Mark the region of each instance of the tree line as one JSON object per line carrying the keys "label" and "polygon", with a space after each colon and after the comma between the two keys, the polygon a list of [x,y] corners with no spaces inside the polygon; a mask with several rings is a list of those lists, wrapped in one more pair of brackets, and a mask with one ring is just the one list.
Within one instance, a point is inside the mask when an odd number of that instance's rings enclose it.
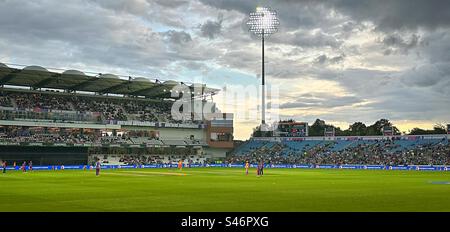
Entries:
{"label": "tree line", "polygon": [[[361,122],[356,122],[352,124],[348,128],[344,130],[331,124],[327,124],[324,120],[316,119],[314,123],[308,127],[309,132],[309,136],[324,136],[325,128],[335,128],[335,136],[378,136],[383,135],[382,129],[387,126],[388,127],[392,127],[394,135],[400,135],[402,134],[398,128],[394,126],[388,119],[381,119],[377,121],[373,124],[368,126]],[[437,124],[431,129],[422,129],[417,127],[412,129],[408,133],[404,132],[402,133],[409,135],[416,135],[439,134],[446,134],[447,132],[446,126],[441,124]],[[258,125],[258,127],[254,129],[253,137],[269,137],[273,136],[273,131],[261,131]],[[279,122],[296,122],[291,119],[289,120],[283,120]]]}
{"label": "tree line", "polygon": [[[392,127],[394,135],[399,135],[401,134],[400,130],[396,127],[387,119],[381,119],[377,121],[373,124],[368,126],[361,122],[356,122],[350,125],[348,129],[344,130],[340,128],[333,125],[326,124],[325,120],[317,119],[309,128],[309,136],[323,136],[325,128],[330,127],[335,128],[335,136],[374,136],[383,135],[382,129],[386,126]],[[445,126],[440,124],[436,124],[433,129],[429,129],[413,128],[410,132],[404,134],[415,135],[438,134],[446,134],[447,132]]]}

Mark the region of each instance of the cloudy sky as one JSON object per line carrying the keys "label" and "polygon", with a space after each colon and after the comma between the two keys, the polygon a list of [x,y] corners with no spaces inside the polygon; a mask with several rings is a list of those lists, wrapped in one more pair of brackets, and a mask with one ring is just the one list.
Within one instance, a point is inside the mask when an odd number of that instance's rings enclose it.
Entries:
{"label": "cloudy sky", "polygon": [[[0,0],[0,63],[39,65],[46,67],[108,73],[193,82],[204,82],[213,87],[222,88],[227,85],[257,86],[260,81],[260,41],[249,33],[246,24],[248,14],[258,6],[269,6],[278,12],[280,19],[280,31],[266,40],[266,74],[268,83],[278,86],[280,95],[275,104],[279,104],[280,117],[312,122],[318,117],[346,129],[351,122],[360,121],[370,124],[381,118],[390,118],[403,132],[415,126],[430,128],[436,123],[450,123],[450,1],[441,0],[377,0],[369,1],[357,0],[311,1],[280,0],[275,1],[233,0],[73,0]],[[246,139],[259,121],[237,119],[235,125],[237,138]],[[218,100],[219,107],[224,111],[233,112],[256,108],[257,96],[252,95],[246,101],[245,108]]]}

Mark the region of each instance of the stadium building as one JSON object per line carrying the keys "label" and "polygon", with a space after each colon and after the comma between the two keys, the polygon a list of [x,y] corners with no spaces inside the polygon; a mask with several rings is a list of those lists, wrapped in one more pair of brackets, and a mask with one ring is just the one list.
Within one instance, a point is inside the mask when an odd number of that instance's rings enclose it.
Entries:
{"label": "stadium building", "polygon": [[[233,114],[220,113],[212,99],[220,91],[201,84],[189,84],[172,81],[151,81],[146,78],[132,78],[124,79],[112,74],[100,74],[93,76],[74,70],[60,72],[50,71],[40,66],[30,66],[23,68],[10,67],[0,63],[0,160],[6,160],[9,164],[33,161],[37,165],[58,165],[89,164],[99,159],[106,164],[176,163],[181,159],[186,163],[202,163],[207,160],[225,157],[226,153],[233,148]],[[173,116],[172,106],[176,106],[177,117]]]}

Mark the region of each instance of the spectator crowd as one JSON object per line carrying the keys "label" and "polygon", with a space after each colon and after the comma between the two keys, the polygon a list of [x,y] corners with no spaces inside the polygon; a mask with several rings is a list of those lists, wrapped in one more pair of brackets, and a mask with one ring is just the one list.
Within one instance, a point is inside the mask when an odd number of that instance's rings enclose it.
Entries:
{"label": "spectator crowd", "polygon": [[349,146],[344,149],[336,151],[332,149],[335,144],[329,143],[312,147],[304,151],[285,152],[288,148],[284,143],[277,143],[271,147],[261,146],[243,154],[233,154],[226,158],[226,163],[244,163],[248,161],[252,163],[256,163],[262,160],[267,163],[272,164],[312,164],[317,165],[330,164],[334,165],[355,164],[384,165],[450,165],[450,143],[444,139],[440,141],[435,141],[428,143],[422,143],[403,149],[398,149],[397,145],[391,140],[360,143],[354,146]]}
{"label": "spectator crowd", "polygon": [[172,102],[167,100],[154,100],[126,97],[118,97],[98,95],[86,95],[64,93],[42,92],[26,92],[2,91],[0,94],[0,107],[5,107],[12,108],[17,111],[23,111],[28,110],[36,112],[49,112],[64,111],[81,114],[88,113],[99,113],[99,120],[115,120],[122,121],[133,120],[153,122],[163,122],[180,123],[183,121],[172,119],[171,114]]}

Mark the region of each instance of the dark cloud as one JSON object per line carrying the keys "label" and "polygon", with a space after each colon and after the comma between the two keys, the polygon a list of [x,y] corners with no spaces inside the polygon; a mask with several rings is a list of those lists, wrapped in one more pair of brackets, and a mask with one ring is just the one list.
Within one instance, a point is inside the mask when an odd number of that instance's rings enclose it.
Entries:
{"label": "dark cloud", "polygon": [[202,24],[200,28],[201,32],[201,35],[210,39],[214,39],[215,38],[221,34],[222,24],[223,19],[223,15],[221,14],[216,21],[207,20],[204,24]]}
{"label": "dark cloud", "polygon": [[325,1],[325,4],[333,7],[344,14],[349,15],[356,20],[373,22],[379,30],[385,30],[389,31],[394,30],[412,29],[414,30],[420,27],[431,29],[442,27],[448,28],[450,25],[450,1],[434,0],[429,0],[425,1],[421,0],[397,0],[393,1],[385,0],[335,0],[333,1]]}
{"label": "dark cloud", "polygon": [[436,63],[434,64],[428,64],[415,67],[403,73],[402,78],[403,83],[408,86],[425,87],[434,87],[434,89],[439,89],[441,90],[440,86],[445,86],[443,93],[450,95],[450,63]]}
{"label": "dark cloud", "polygon": [[439,32],[426,35],[423,39],[423,43],[427,45],[418,49],[426,61],[406,70],[401,75],[401,82],[406,86],[411,86],[428,90],[432,96],[450,97],[450,55],[448,52],[450,48],[450,43],[446,42],[450,40],[450,34],[446,31],[439,31]]}
{"label": "dark cloud", "polygon": [[[291,29],[301,27],[303,28],[326,27],[330,24],[332,20],[325,16],[333,9],[338,13],[350,17],[358,22],[363,22],[368,21],[374,23],[379,30],[387,31],[404,30],[415,30],[420,27],[432,30],[441,27],[449,28],[450,24],[450,2],[441,0],[432,0],[428,1],[418,0],[397,0],[393,1],[385,0],[342,0],[320,1],[273,1],[233,0],[229,1],[223,0],[200,0],[205,4],[209,5],[218,9],[238,11],[246,15],[254,10],[256,6],[267,5],[278,11],[281,22],[283,26]],[[346,24],[343,29],[348,31],[357,26],[357,24]]]}
{"label": "dark cloud", "polygon": [[170,30],[163,33],[162,32],[163,37],[167,39],[170,43],[175,44],[183,44],[188,43],[192,41],[191,35],[189,33],[182,31],[181,31]]}
{"label": "dark cloud", "polygon": [[413,34],[408,40],[401,37],[400,35],[396,34],[392,34],[387,36],[381,41],[385,45],[386,49],[384,53],[385,55],[389,55],[393,53],[399,52],[405,54],[407,54],[411,49],[415,48],[421,44],[420,36]]}
{"label": "dark cloud", "polygon": [[424,35],[423,42],[424,45],[420,52],[428,58],[429,63],[435,63],[450,62],[450,48],[450,43],[447,41],[450,41],[450,30],[443,30]]}
{"label": "dark cloud", "polygon": [[[196,61],[208,59],[218,54],[214,51],[209,51],[197,44],[189,46],[193,39],[190,33],[182,30],[168,30],[160,32],[155,32],[140,18],[136,18],[137,15],[145,15],[150,3],[143,1],[132,1],[128,2],[120,1],[96,1],[84,5],[74,1],[65,4],[55,8],[51,1],[43,2],[39,4],[28,1],[5,1],[0,9],[0,47],[2,51],[0,59],[22,64],[37,64],[48,67],[85,69],[87,71],[117,72],[119,74],[126,74],[139,73],[136,75],[160,76],[160,78],[173,78],[180,75],[167,70],[171,63],[182,61]],[[146,8],[142,11],[138,11],[138,8]]]}
{"label": "dark cloud", "polygon": [[319,56],[315,59],[315,63],[318,64],[322,65],[333,64],[341,63],[345,58],[345,54],[340,54],[342,55],[332,57],[328,57],[328,56],[324,54]]}

